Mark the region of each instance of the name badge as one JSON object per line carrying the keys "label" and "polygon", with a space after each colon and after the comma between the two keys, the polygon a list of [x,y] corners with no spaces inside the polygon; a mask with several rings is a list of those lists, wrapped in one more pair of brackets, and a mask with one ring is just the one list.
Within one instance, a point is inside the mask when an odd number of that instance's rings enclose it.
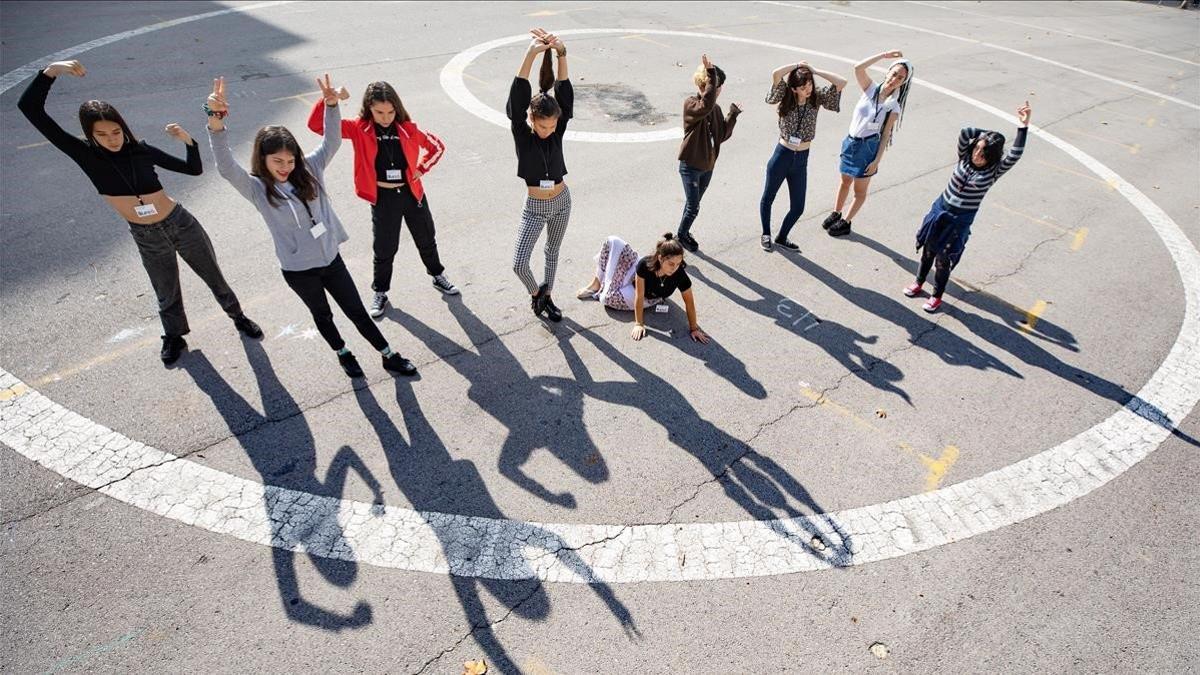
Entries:
{"label": "name badge", "polygon": [[553,180],[541,180],[539,183],[539,187],[542,189],[547,189],[549,190],[554,188],[555,184]]}
{"label": "name badge", "polygon": [[386,169],[386,181],[403,181],[403,173],[401,169]]}
{"label": "name badge", "polygon": [[314,239],[318,238],[326,232],[326,227],[320,222],[316,222],[310,229],[310,233]]}
{"label": "name badge", "polygon": [[159,214],[154,204],[140,204],[133,207],[134,208],[136,215],[142,218],[153,216]]}
{"label": "name badge", "polygon": [[803,143],[802,138],[795,136],[789,136],[788,141],[791,145],[799,145]]}
{"label": "name badge", "polygon": [[655,305],[655,313],[669,313],[669,306],[665,304],[660,303]]}

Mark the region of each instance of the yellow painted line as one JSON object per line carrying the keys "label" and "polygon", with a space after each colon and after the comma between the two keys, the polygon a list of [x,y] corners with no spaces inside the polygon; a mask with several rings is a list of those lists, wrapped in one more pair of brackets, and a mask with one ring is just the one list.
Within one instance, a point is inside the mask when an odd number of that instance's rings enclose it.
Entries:
{"label": "yellow painted line", "polygon": [[1081,227],[1076,231],[1071,247],[1071,251],[1078,251],[1083,246],[1089,231],[1087,227]]}
{"label": "yellow painted line", "polygon": [[1111,181],[1106,181],[1091,175],[1080,172],[1042,160],[1036,160],[1041,164],[1059,171],[1075,175],[1104,185],[1108,191],[1114,191],[1117,185]]}
{"label": "yellow painted line", "polygon": [[1142,116],[1129,113],[1117,109],[1099,106],[1096,106],[1096,109],[1101,111],[1126,117],[1127,118],[1135,120],[1148,127],[1153,127],[1156,121],[1154,117],[1145,118],[1144,120]]}
{"label": "yellow painted line", "polygon": [[1071,133],[1119,146],[1126,148],[1131,154],[1137,154],[1140,149],[1140,145],[1136,144],[1128,144],[1091,133],[1079,129],[1071,128],[1064,129]]}
{"label": "yellow painted line", "polygon": [[464,71],[463,76],[481,84],[485,86],[491,86],[491,83],[478,77],[465,72]]}
{"label": "yellow painted line", "polygon": [[0,402],[10,401],[23,395],[29,391],[29,387],[22,383],[0,391]]}
{"label": "yellow painted line", "polygon": [[641,34],[636,34],[634,35],[623,36],[619,39],[630,40],[634,39],[638,40],[666,48],[672,48],[670,45],[648,38]]}
{"label": "yellow painted line", "polygon": [[1145,123],[1147,127],[1152,127],[1155,125],[1156,119],[1153,117],[1151,117],[1147,119]]}
{"label": "yellow painted line", "polygon": [[51,144],[49,140],[35,143],[17,146],[17,150],[23,150],[42,146]]}
{"label": "yellow painted line", "polygon": [[936,459],[918,451],[910,444],[902,440],[897,439],[890,433],[861,417],[846,407],[834,402],[825,395],[806,386],[801,386],[800,391],[801,395],[822,407],[827,408],[860,427],[877,433],[888,439],[907,454],[918,459],[926,467],[925,491],[936,490],[949,469],[959,457],[960,451],[956,446],[948,445]]}
{"label": "yellow painted line", "polygon": [[996,203],[1000,208],[1013,214],[1023,217],[1032,222],[1040,224],[1058,232],[1065,234],[1070,232],[1070,230],[1062,226],[1017,210],[1007,206],[1002,203]]}
{"label": "yellow painted line", "polygon": [[270,102],[277,102],[295,99],[304,102],[311,99],[311,97],[321,93],[318,91],[314,91],[294,95],[270,99]]}
{"label": "yellow painted line", "polygon": [[920,459],[928,471],[925,484],[925,491],[932,491],[937,489],[948,471],[958,458],[960,453],[956,446],[947,445],[936,460],[926,455],[921,455]]}
{"label": "yellow painted line", "polygon": [[1030,332],[1035,328],[1038,321],[1048,306],[1046,301],[1039,299],[1032,308],[1026,311],[1024,321],[1017,326],[1022,332]]}

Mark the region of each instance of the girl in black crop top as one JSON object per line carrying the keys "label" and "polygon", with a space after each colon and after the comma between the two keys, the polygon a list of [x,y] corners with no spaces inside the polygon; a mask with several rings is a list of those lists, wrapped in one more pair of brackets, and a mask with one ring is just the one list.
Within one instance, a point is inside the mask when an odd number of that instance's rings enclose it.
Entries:
{"label": "girl in black crop top", "polygon": [[79,106],[79,120],[84,133],[83,140],[67,132],[48,115],[44,107],[52,84],[59,75],[86,76],[86,68],[78,61],[54,62],[38,73],[21,97],[17,107],[53,145],[77,163],[107,202],[127,221],[156,295],[164,334],[160,358],[168,365],[176,360],[187,345],[182,336],[189,332],[180,286],[177,254],[203,279],[239,331],[253,338],[262,338],[262,330],[243,314],[239,301],[224,279],[207,233],[187,210],[168,196],[160,183],[154,167],[191,175],[201,175],[202,165],[197,143],[177,124],[167,124],[166,133],[186,145],[186,159],[181,160],[143,141],[137,141],[120,114],[107,102],[92,99]]}
{"label": "girl in black crop top", "polygon": [[[534,35],[511,87],[506,109],[510,121],[518,162],[518,175],[526,181],[527,194],[514,252],[513,269],[531,296],[532,311],[537,316],[546,315],[551,321],[560,321],[563,315],[551,298],[560,248],[570,218],[571,196],[563,179],[567,172],[563,155],[563,141],[568,123],[573,113],[573,91],[568,75],[565,44],[558,38],[539,28],[529,31]],[[539,285],[528,265],[532,251],[543,229],[547,230],[544,282]],[[537,54],[545,54],[539,75],[539,94],[533,96],[528,78]],[[557,79],[551,59],[551,49],[557,54]]]}

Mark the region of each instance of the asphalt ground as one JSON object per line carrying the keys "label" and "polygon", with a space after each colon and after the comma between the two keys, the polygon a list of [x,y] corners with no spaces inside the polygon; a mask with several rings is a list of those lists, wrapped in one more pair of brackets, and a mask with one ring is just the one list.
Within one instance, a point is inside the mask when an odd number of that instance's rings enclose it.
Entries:
{"label": "asphalt ground", "polygon": [[[163,185],[206,226],[230,283],[267,334],[261,344],[242,341],[193,273],[182,271],[192,348],[173,369],[160,366],[154,298],[126,229],[72,163],[44,142],[14,107],[24,82],[1,95],[0,366],[60,405],[130,438],[240,478],[318,495],[442,513],[564,524],[710,523],[821,514],[876,504],[977,478],[1063,442],[1120,410],[1158,368],[1181,333],[1185,291],[1170,255],[1137,208],[1061,149],[1032,137],[1021,162],[988,194],[941,314],[929,316],[899,292],[915,271],[914,229],[947,180],[959,127],[1015,128],[956,97],[918,86],[851,237],[833,240],[819,229],[837,186],[837,154],[857,89],[851,81],[838,114],[822,111],[809,163],[808,209],[792,234],[803,254],[758,249],[758,198],[776,133],[773,109],[762,102],[774,66],[801,58],[852,78],[847,60],[898,47],[916,64],[917,78],[1008,112],[1029,99],[1035,124],[1111,167],[1200,243],[1198,14],[1141,3],[852,3],[811,4],[285,4],[231,13],[131,37],[79,54],[90,75],[56,82],[47,110],[69,130],[80,100],[110,99],[142,138],[179,151],[158,129],[177,121],[200,140],[207,172],[196,178],[162,172]],[[383,568],[258,546],[154,515],[74,483],[5,448],[2,663],[5,670],[337,670],[458,672],[467,659],[525,672],[729,672],[861,670],[1049,670],[1186,672],[1198,668],[1190,640],[1200,628],[1200,562],[1194,537],[1197,417],[1193,412],[1153,454],[1110,483],[1053,512],[943,547],[864,565],[782,576],[596,585],[486,579]],[[199,109],[215,75],[230,82],[232,143],[241,158],[260,124],[285,123],[308,148],[318,142],[304,127],[319,74],[358,93],[375,78],[392,81],[416,121],[445,140],[447,154],[425,181],[448,276],[464,293],[447,299],[432,288],[404,234],[383,333],[422,370],[415,381],[391,379],[348,324],[339,321],[369,378],[347,381],[279,273],[262,220],[215,172]],[[674,128],[701,52],[730,73],[720,101],[747,109],[722,153],[693,232],[703,248],[688,259],[707,347],[688,342],[682,304],[649,318],[650,339],[629,339],[632,317],[573,299],[604,236],[617,233],[643,252],[677,223],[682,204],[674,142],[566,144],[574,208],[559,267],[556,298],[568,318],[549,327],[532,316],[509,262],[523,196],[507,131],[468,112],[441,87],[442,67],[464,49],[534,27],[625,31],[567,36],[579,132],[643,132]],[[225,9],[225,3],[0,3],[4,73],[73,45],[153,23]],[[327,187],[351,236],[341,252],[366,297],[371,267],[369,207],[354,196],[348,145],[329,167]],[[484,52],[464,70],[473,96],[500,112],[524,45],[516,42]],[[705,33],[793,46],[807,51],[654,31]],[[773,214],[776,229],[788,203],[781,190]]]}

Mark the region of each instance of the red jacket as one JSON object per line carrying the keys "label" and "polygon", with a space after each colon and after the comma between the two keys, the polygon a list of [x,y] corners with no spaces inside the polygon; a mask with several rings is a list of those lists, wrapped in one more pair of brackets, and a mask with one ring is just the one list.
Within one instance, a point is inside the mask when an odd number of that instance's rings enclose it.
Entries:
{"label": "red jacket", "polygon": [[[341,121],[342,138],[352,141],[354,152],[354,179],[356,195],[374,205],[377,200],[377,192],[375,163],[378,152],[378,142],[374,132],[372,120],[355,119]],[[410,121],[395,125],[407,164],[424,174],[428,173],[444,154],[444,144],[437,136],[420,130],[414,122]],[[308,125],[313,132],[323,135],[323,115],[324,99],[318,99],[309,118]],[[419,201],[423,199],[423,187],[420,179],[406,181],[414,197]]]}

